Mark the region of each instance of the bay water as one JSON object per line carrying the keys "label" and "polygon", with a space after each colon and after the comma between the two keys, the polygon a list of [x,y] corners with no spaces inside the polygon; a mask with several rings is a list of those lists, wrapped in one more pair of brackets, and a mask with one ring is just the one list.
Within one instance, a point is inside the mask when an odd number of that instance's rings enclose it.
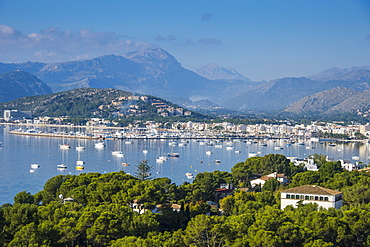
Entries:
{"label": "bay water", "polygon": [[[148,140],[144,139],[124,140],[104,140],[105,147],[100,149],[95,148],[96,140],[86,140],[25,136],[9,134],[10,126],[0,127],[0,140],[2,144],[0,148],[0,205],[7,203],[13,203],[13,198],[18,192],[25,191],[35,194],[42,189],[45,182],[54,176],[62,174],[71,174],[75,175],[90,172],[107,173],[121,170],[134,175],[136,170],[135,165],[144,160],[148,160],[148,164],[152,166],[151,177],[167,177],[177,184],[181,184],[186,181],[191,182],[192,178],[185,175],[191,172],[195,177],[197,173],[217,170],[230,172],[232,167],[237,163],[245,160],[249,157],[249,153],[257,153],[261,156],[272,153],[278,153],[290,157],[305,158],[315,153],[327,155],[335,160],[348,159],[354,162],[353,158],[368,164],[370,159],[369,144],[354,142],[338,143],[331,145],[327,142],[320,143],[305,141],[303,145],[294,144],[288,145],[289,140],[259,140],[255,143],[240,139],[228,140],[198,140],[194,139],[184,140],[152,139]],[[179,157],[168,157],[166,161],[158,164],[156,160],[159,156],[163,156],[168,153],[179,153]],[[85,161],[84,170],[76,170],[76,160]],[[60,149],[58,145],[67,143],[71,144],[71,149]],[[112,151],[122,151],[125,156],[119,157],[112,155]],[[61,170],[56,169],[59,164],[65,164],[68,168]],[[75,146],[85,146],[84,151],[76,151]],[[30,164],[38,164],[39,168],[32,169]],[[121,164],[128,163],[128,167]]]}

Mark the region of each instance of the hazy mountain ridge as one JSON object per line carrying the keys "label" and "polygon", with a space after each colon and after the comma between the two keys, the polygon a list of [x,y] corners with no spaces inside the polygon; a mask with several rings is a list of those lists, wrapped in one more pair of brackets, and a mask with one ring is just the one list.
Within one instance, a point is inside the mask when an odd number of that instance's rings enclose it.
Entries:
{"label": "hazy mountain ridge", "polygon": [[[159,48],[154,48],[118,55],[107,55],[92,59],[58,63],[32,63],[8,64],[0,63],[0,72],[9,70],[20,69],[34,74],[52,88],[54,92],[64,91],[82,87],[103,88],[114,88],[126,91],[153,95],[167,99],[179,97],[190,99],[194,102],[201,100],[208,100],[215,104],[229,109],[242,110],[267,111],[284,109],[289,105],[303,98],[320,92],[338,87],[342,87],[361,92],[370,88],[370,66],[356,67],[344,69],[332,68],[308,77],[289,77],[260,82],[252,82],[234,69],[226,68],[213,64],[205,66],[200,74],[215,79],[210,80],[182,67],[180,63],[169,53]],[[202,102],[191,105],[202,107],[211,105],[206,102]],[[323,108],[317,105],[320,112]]]}
{"label": "hazy mountain ridge", "polygon": [[[353,70],[347,70],[333,69],[317,74],[319,75],[308,77],[290,77],[273,80],[259,85],[249,91],[240,93],[240,95],[228,101],[224,102],[223,106],[230,108],[235,108],[236,105],[240,111],[249,109],[263,111],[284,109],[289,105],[307,96],[313,95],[313,94],[338,87],[342,87],[361,92],[370,88],[370,70],[365,69],[364,68]],[[314,80],[309,78],[316,78],[322,80]]]}
{"label": "hazy mountain ridge", "polygon": [[337,105],[350,98],[359,94],[359,92],[351,89],[340,87],[335,88],[319,92],[309,96],[307,96],[289,105],[284,111],[296,114],[307,113],[323,113],[330,110],[333,107]]}
{"label": "hazy mountain ridge", "polygon": [[370,89],[359,93],[351,97],[344,100],[340,103],[336,105],[329,109],[326,113],[338,112],[353,112],[357,110],[369,110],[370,108]]}
{"label": "hazy mountain ridge", "polygon": [[354,67],[341,69],[336,67],[325,70],[317,74],[309,76],[306,77],[313,80],[323,81],[334,80],[356,81],[360,80],[369,82],[370,80],[369,73],[370,75],[370,66],[362,66],[360,67]]}
{"label": "hazy mountain ridge", "polygon": [[88,60],[82,60],[60,63],[45,64],[41,63],[0,64],[0,71],[6,70],[10,68],[21,69],[26,71],[30,71],[51,87],[54,92],[58,92],[81,87],[108,88],[115,88],[127,91],[155,95],[161,97],[195,97],[200,99],[213,98],[215,99],[219,97],[221,91],[230,84],[225,81],[212,81],[200,76],[194,72],[183,68],[179,62],[171,55],[160,48],[148,49],[124,54],[119,56],[113,55],[108,55]]}
{"label": "hazy mountain ridge", "polygon": [[250,79],[249,79],[242,75],[234,69],[232,68],[226,68],[213,63],[209,63],[195,70],[196,73],[201,76],[211,80],[221,80],[240,81],[251,82]]}
{"label": "hazy mountain ridge", "polygon": [[20,71],[13,71],[1,74],[0,75],[0,102],[4,102],[8,101],[27,96],[49,94],[47,93],[52,93],[51,89],[45,84],[36,77],[28,72]]}

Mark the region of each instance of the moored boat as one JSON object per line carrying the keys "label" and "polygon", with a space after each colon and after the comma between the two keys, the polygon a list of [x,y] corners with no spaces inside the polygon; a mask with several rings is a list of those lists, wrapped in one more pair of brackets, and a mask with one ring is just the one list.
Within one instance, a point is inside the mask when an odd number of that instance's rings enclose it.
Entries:
{"label": "moored boat", "polygon": [[168,159],[166,157],[162,156],[156,159],[157,164],[158,163],[163,163]]}
{"label": "moored boat", "polygon": [[60,144],[59,147],[61,149],[70,149],[70,144]]}
{"label": "moored boat", "polygon": [[257,153],[253,152],[249,152],[248,155],[248,157],[253,157],[259,155]]}
{"label": "moored boat", "polygon": [[104,148],[105,146],[104,142],[99,142],[95,143],[95,148]]}
{"label": "moored boat", "polygon": [[167,156],[170,157],[179,157],[180,154],[178,153],[168,153]]}
{"label": "moored boat", "polygon": [[29,166],[33,169],[36,169],[40,167],[40,165],[38,164],[32,164]]}
{"label": "moored boat", "polygon": [[76,161],[76,166],[82,166],[86,163],[83,161],[80,160]]}
{"label": "moored boat", "polygon": [[74,148],[78,151],[82,151],[85,150],[85,147],[81,146],[77,146]]}
{"label": "moored boat", "polygon": [[112,151],[112,155],[114,156],[121,157],[121,154],[123,157],[123,152],[121,151]]}

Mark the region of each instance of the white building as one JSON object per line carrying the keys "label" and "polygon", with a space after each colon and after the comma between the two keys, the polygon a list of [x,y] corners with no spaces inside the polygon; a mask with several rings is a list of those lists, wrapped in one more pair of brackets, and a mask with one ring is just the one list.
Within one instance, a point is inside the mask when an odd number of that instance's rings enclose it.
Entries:
{"label": "white building", "polygon": [[261,189],[264,186],[265,182],[269,180],[274,178],[278,180],[281,184],[285,184],[289,182],[287,178],[284,174],[277,174],[276,172],[267,175],[260,178],[255,179],[250,181],[251,185],[252,189],[253,188],[258,185],[261,185]]}
{"label": "white building", "polygon": [[3,116],[5,121],[16,120],[24,118],[32,118],[32,113],[31,111],[27,111],[11,110],[4,110],[4,114]]}
{"label": "white building", "polygon": [[293,165],[299,166],[297,165],[303,164],[307,170],[314,171],[318,171],[317,165],[314,163],[314,159],[308,158],[303,159],[299,159],[296,157],[287,157],[290,161],[291,162],[295,164]]}
{"label": "white building", "polygon": [[364,168],[365,166],[365,164],[358,162],[357,162],[354,164],[349,162],[351,161],[347,160],[340,159],[339,161],[341,162],[341,167],[346,170],[349,171],[359,170]]}
{"label": "white building", "polygon": [[327,209],[330,208],[334,208],[339,209],[342,205],[342,192],[325,188],[320,186],[314,185],[305,185],[293,188],[281,191],[281,209],[284,209],[287,205],[297,206],[297,202],[301,201],[303,204],[312,203],[316,203],[320,206]]}

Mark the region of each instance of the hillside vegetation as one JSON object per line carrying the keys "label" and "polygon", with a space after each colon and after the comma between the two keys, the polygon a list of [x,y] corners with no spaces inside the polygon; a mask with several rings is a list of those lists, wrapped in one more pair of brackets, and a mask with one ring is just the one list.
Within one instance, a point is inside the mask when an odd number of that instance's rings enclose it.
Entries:
{"label": "hillside vegetation", "polygon": [[80,118],[101,117],[108,118],[123,117],[121,118],[144,116],[150,117],[163,116],[184,116],[186,113],[193,117],[205,117],[205,116],[187,110],[165,100],[152,96],[137,95],[124,91],[116,89],[106,89],[80,88],[63,92],[39,96],[31,96],[18,99],[8,102],[0,104],[0,111],[10,109],[14,109],[24,111],[32,111],[34,116],[49,116],[51,117],[66,116],[73,118]]}
{"label": "hillside vegetation", "polygon": [[[143,180],[120,171],[106,174],[92,173],[76,175],[60,175],[52,178],[45,183],[43,190],[33,195],[25,191],[18,193],[14,198],[14,204],[4,204],[0,209],[0,245],[5,246],[166,246],[248,246],[272,246],[276,247],[295,246],[329,246],[356,247],[369,246],[370,242],[370,185],[370,175],[365,172],[344,172],[337,161],[322,163],[318,171],[300,171],[294,168],[284,156],[277,154],[272,154],[262,157],[253,157],[234,166],[231,173],[218,171],[199,173],[191,184],[174,185],[168,178],[160,178]],[[290,206],[280,210],[280,190],[307,184],[317,185],[343,192],[344,206],[340,209],[323,209],[312,203],[305,205],[298,202],[297,209]],[[290,186],[282,186],[274,179],[268,180],[261,191],[247,192],[235,190],[233,194],[220,200],[222,212],[211,206],[207,201],[214,200],[215,190],[223,183],[241,184],[256,175],[267,174],[273,171],[286,171],[291,179]],[[72,198],[72,202],[63,203],[63,198]],[[137,212],[132,209],[139,205]],[[179,210],[173,210],[174,205]],[[156,208],[160,210],[152,212]]]}

